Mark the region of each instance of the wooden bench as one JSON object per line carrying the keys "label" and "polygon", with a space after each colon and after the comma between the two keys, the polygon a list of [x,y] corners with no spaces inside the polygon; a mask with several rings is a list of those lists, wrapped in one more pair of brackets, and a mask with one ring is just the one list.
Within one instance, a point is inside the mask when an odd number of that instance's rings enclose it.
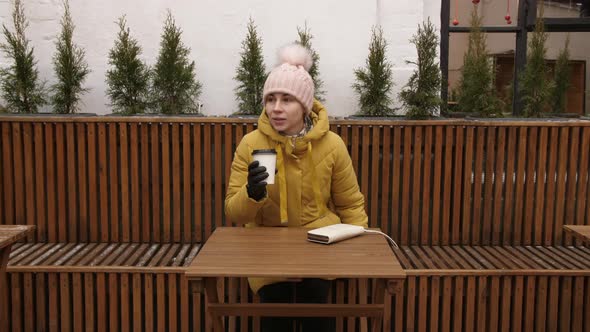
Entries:
{"label": "wooden bench", "polygon": [[590,249],[582,247],[548,246],[403,246],[395,251],[408,276],[403,299],[394,299],[393,308],[405,308],[393,312],[394,331],[425,330],[438,331],[582,331],[590,327],[587,317],[590,307]]}
{"label": "wooden bench", "polygon": [[189,298],[188,284],[184,275],[184,268],[197,254],[200,245],[117,243],[26,243],[15,246],[10,256],[8,271],[11,276],[9,283],[11,290],[10,322],[12,331],[71,331],[96,330],[100,331],[137,330],[149,331],[154,330],[200,330],[200,300]]}
{"label": "wooden bench", "polygon": [[[256,119],[163,117],[0,117],[0,223],[37,225],[37,231],[16,248],[8,269],[13,290],[10,300],[13,331],[35,330],[38,325],[57,331],[87,327],[151,330],[164,326],[168,330],[207,331],[200,300],[184,297],[181,266],[169,266],[175,255],[182,261],[181,249],[188,245],[189,252],[204,242],[216,227],[232,225],[223,215],[223,200],[235,147],[244,135],[255,128]],[[386,298],[395,318],[384,325],[399,332],[413,327],[419,330],[464,331],[480,326],[478,317],[499,315],[498,330],[505,324],[518,331],[539,320],[547,327],[579,327],[579,312],[590,312],[588,264],[581,242],[563,236],[562,225],[590,225],[590,121],[445,121],[333,120],[330,127],[346,141],[366,204],[370,225],[391,235],[402,247],[409,274],[402,299]],[[352,284],[337,280],[332,293],[335,303],[368,303],[372,285],[366,281]],[[228,279],[218,292],[230,301],[256,302],[244,279]],[[150,266],[125,266],[140,249],[169,246],[160,263]],[[226,321],[229,331],[257,329],[257,322],[232,317]],[[351,318],[337,321],[339,329],[364,331],[365,321]],[[116,248],[102,265],[89,265],[108,247]],[[501,255],[504,250],[523,254],[519,262]],[[482,310],[496,307],[496,301],[511,314]],[[559,255],[571,252],[576,258],[564,259]],[[51,266],[49,258],[68,265]],[[104,306],[116,308],[114,316]],[[68,251],[79,250],[68,258]]]}

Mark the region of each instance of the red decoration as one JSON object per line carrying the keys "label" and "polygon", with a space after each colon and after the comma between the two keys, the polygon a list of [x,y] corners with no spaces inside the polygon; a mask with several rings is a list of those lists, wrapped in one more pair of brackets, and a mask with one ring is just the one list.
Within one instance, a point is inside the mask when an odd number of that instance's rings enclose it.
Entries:
{"label": "red decoration", "polygon": [[477,4],[481,1],[479,0],[472,0],[473,5],[474,4]]}
{"label": "red decoration", "polygon": [[512,22],[513,21],[509,20],[508,19],[507,24],[511,25],[509,24],[512,24]]}
{"label": "red decoration", "polygon": [[459,24],[459,22],[456,18],[452,20],[454,21],[451,23],[455,26]]}
{"label": "red decoration", "polygon": [[510,21],[511,19],[511,17],[509,13],[507,13],[505,17],[506,22],[507,21]]}

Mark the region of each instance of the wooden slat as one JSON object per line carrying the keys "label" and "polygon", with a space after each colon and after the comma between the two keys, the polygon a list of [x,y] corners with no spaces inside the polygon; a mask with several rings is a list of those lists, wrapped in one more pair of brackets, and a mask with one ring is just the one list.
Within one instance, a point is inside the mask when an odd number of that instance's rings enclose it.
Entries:
{"label": "wooden slat", "polygon": [[[574,224],[576,219],[575,213],[576,193],[577,180],[579,176],[578,169],[578,158],[580,153],[579,148],[579,128],[574,127],[570,129],[570,135],[569,152],[567,174],[569,175],[567,178],[567,187],[565,199],[565,219],[563,220],[563,224]],[[568,239],[564,244],[568,245],[571,243]],[[588,145],[584,149],[588,150]]]}
{"label": "wooden slat", "polygon": [[559,320],[560,324],[559,331],[571,331],[571,318],[572,310],[571,306],[572,288],[572,277],[565,277],[561,279],[560,291],[559,310]]}
{"label": "wooden slat", "polygon": [[171,147],[172,151],[171,168],[172,189],[171,232],[171,237],[172,241],[177,243],[181,241],[181,193],[181,166],[180,145],[181,141],[179,124],[172,124],[171,131]]}
{"label": "wooden slat", "polygon": [[481,199],[483,185],[482,181],[484,152],[485,146],[485,128],[480,127],[476,129],[475,136],[476,143],[475,150],[475,156],[473,174],[473,215],[472,238],[472,242],[474,245],[478,245],[482,243],[482,230],[483,226],[482,203]]}
{"label": "wooden slat", "polygon": [[[3,224],[14,224],[14,186],[13,163],[3,162],[1,166],[3,173],[2,175],[3,179],[3,197],[5,204],[4,203],[3,215],[4,219]],[[14,144],[12,144],[11,124],[6,122],[2,124],[2,157],[4,161],[13,160],[13,154]]]}
{"label": "wooden slat", "polygon": [[132,281],[132,308],[133,316],[132,323],[134,331],[143,331],[143,326],[144,318],[142,318],[142,280],[141,282],[142,277],[139,273],[135,273],[131,275]]}
{"label": "wooden slat", "polygon": [[[383,232],[392,236],[391,225],[391,219],[390,215],[391,211],[391,205],[389,200],[390,194],[390,177],[391,163],[388,161],[392,159],[392,143],[391,145],[392,130],[392,126],[383,126],[383,137],[382,146],[383,144],[382,155],[383,153],[381,168],[382,166],[381,181],[382,185],[381,190],[381,204],[379,208],[381,212],[380,227]],[[428,208],[424,207],[427,211]]]}
{"label": "wooden slat", "polygon": [[524,199],[525,201],[524,193],[525,173],[526,169],[527,153],[526,149],[528,136],[527,133],[527,128],[520,128],[519,133],[518,152],[516,172],[515,202],[513,234],[513,244],[522,244],[523,242],[522,236],[523,228],[523,219]]}
{"label": "wooden slat", "polygon": [[71,276],[67,274],[59,274],[60,286],[60,305],[59,309],[61,314],[60,317],[61,327],[61,331],[67,332],[68,331],[72,331],[72,304],[70,300],[70,280]]}
{"label": "wooden slat", "polygon": [[[401,243],[411,243],[410,234],[410,209],[411,183],[412,177],[411,177],[412,133],[412,127],[406,127],[402,129],[404,134],[403,139],[403,160],[402,175],[401,208]],[[363,160],[366,160],[363,156]]]}
{"label": "wooden slat", "polygon": [[467,199],[462,200],[463,207],[462,210],[462,227],[461,231],[462,237],[461,243],[466,244],[470,243],[472,222],[472,213],[471,209],[472,203],[471,199],[473,183],[471,179],[474,170],[472,166],[473,160],[475,138],[474,137],[474,127],[467,127],[465,135],[465,149],[463,171],[464,173],[462,177],[463,183],[463,194]]}
{"label": "wooden slat", "polygon": [[153,296],[154,294],[153,289],[154,291],[153,285],[154,275],[144,275],[144,298],[143,300],[145,316],[145,331],[154,331],[154,305],[153,307],[154,300]]}
{"label": "wooden slat", "polygon": [[84,328],[84,324],[85,320],[83,308],[83,298],[84,298],[82,273],[73,273],[72,276],[72,286],[73,308],[73,331],[82,331]]}
{"label": "wooden slat", "polygon": [[542,332],[546,331],[547,313],[547,306],[548,284],[548,277],[537,277],[537,283],[536,296],[537,296],[535,312],[535,325],[534,330]]}
{"label": "wooden slat", "polygon": [[79,206],[78,227],[78,237],[77,241],[86,242],[89,240],[88,230],[89,232],[89,220],[88,199],[89,191],[88,182],[89,180],[87,158],[87,146],[86,125],[83,123],[76,123],[77,156],[78,156],[77,164],[78,184],[78,202]]}
{"label": "wooden slat", "polygon": [[165,300],[166,296],[165,281],[165,276],[158,274],[156,277],[156,297],[157,309],[156,313],[157,329],[158,331],[162,331],[167,330],[166,323],[166,304]]}
{"label": "wooden slat", "polygon": [[525,303],[524,322],[524,326],[523,331],[530,331],[534,330],[535,318],[535,312],[536,290],[536,277],[530,276],[531,277],[526,277],[525,281],[526,293]]}
{"label": "wooden slat", "polygon": [[[24,166],[25,186],[25,192],[27,199],[25,203],[26,207],[25,215],[26,219],[26,224],[31,225],[36,225],[36,211],[34,201],[36,176],[34,176],[35,168],[34,170],[33,141],[33,128],[31,123],[24,123],[22,127],[23,151]],[[34,241],[36,237],[34,233],[30,233],[27,237],[27,241]]]}
{"label": "wooden slat", "polygon": [[545,204],[544,197],[545,199],[545,182],[547,162],[547,142],[548,132],[547,128],[540,128],[538,148],[539,150],[537,166],[536,172],[537,176],[535,195],[535,204],[533,221],[534,231],[534,237],[532,243],[536,245],[543,244],[543,234],[545,217],[544,219],[543,209]]}
{"label": "wooden slat", "polygon": [[576,225],[582,225],[587,223],[588,218],[590,218],[590,213],[586,213],[586,208],[588,208],[588,212],[590,212],[590,201],[588,198],[589,177],[590,169],[589,162],[590,164],[590,153],[587,148],[590,143],[590,128],[583,128],[580,150],[579,178],[578,189],[576,196],[577,200],[576,211]]}
{"label": "wooden slat", "polygon": [[78,241],[78,214],[77,210],[78,204],[76,204],[78,196],[78,186],[76,176],[77,169],[76,164],[76,138],[74,130],[74,123],[67,123],[65,126],[65,147],[67,167],[65,170],[69,176],[66,176],[67,182],[67,202],[71,202],[71,204],[67,204],[67,226],[68,230],[67,235],[67,241],[74,242]]}
{"label": "wooden slat", "polygon": [[483,210],[482,245],[489,245],[492,243],[493,227],[492,222],[493,212],[492,208],[493,204],[493,183],[494,167],[496,152],[496,128],[492,127],[487,127],[487,138],[485,150],[485,163],[483,199]]}
{"label": "wooden slat", "polygon": [[[35,297],[34,296],[34,288],[33,273],[26,273],[22,275],[23,279],[23,296],[24,302],[23,311],[26,312],[33,313],[35,309],[34,302]],[[35,331],[35,320],[28,317],[24,321],[24,331]]]}
{"label": "wooden slat", "polygon": [[152,236],[151,241],[156,242],[162,241],[161,233],[162,233],[160,225],[162,219],[160,215],[161,211],[160,184],[161,179],[160,168],[160,162],[161,158],[160,151],[160,126],[155,122],[151,127],[151,141],[152,153],[151,157],[152,181],[152,186],[151,190],[152,194]]}
{"label": "wooden slat", "polygon": [[548,164],[547,171],[546,200],[545,210],[544,213],[545,225],[544,229],[545,233],[543,244],[548,245],[552,243],[557,230],[554,227],[554,208],[556,200],[556,175],[558,159],[557,151],[558,151],[559,128],[551,128],[549,141],[554,143],[549,145]]}
{"label": "wooden slat", "polygon": [[476,307],[476,278],[472,276],[466,278],[467,285],[465,289],[466,290],[465,297],[465,322],[464,329],[467,331],[475,331],[475,319],[477,319],[476,314],[477,314]]}
{"label": "wooden slat", "polygon": [[[136,184],[132,181],[138,176],[137,163],[135,159],[134,132],[128,133],[128,128],[126,123],[120,123],[118,127],[118,141],[120,164],[120,175],[114,182],[120,186],[120,201],[111,201],[115,204],[120,204],[121,211],[119,220],[112,223],[120,228],[119,241],[126,242],[132,240],[137,242],[140,237],[142,229],[141,225],[137,224],[139,217],[136,206],[132,206],[139,200],[139,193],[136,191],[130,194],[130,187],[129,174],[132,178],[131,183]],[[132,225],[131,219],[137,223]],[[135,188],[131,185],[131,192]],[[131,155],[129,152],[131,147]]]}
{"label": "wooden slat", "polygon": [[150,196],[151,191],[150,180],[150,167],[147,165],[153,165],[150,162],[150,138],[153,142],[154,138],[149,130],[150,125],[146,123],[142,123],[140,127],[140,147],[141,155],[140,153],[141,173],[141,179],[140,183],[141,197],[141,242],[147,242],[151,241],[151,221],[152,219],[150,206],[152,206]]}
{"label": "wooden slat", "polygon": [[119,302],[120,314],[120,322],[121,330],[132,330],[132,321],[130,307],[130,299],[132,298],[132,294],[129,283],[130,274],[126,273],[120,274],[120,298]]}
{"label": "wooden slat", "polygon": [[[496,129],[498,132],[496,140],[497,147],[496,150],[496,160],[494,178],[495,179],[494,186],[494,194],[493,198],[494,204],[491,213],[493,213],[492,230],[492,245],[498,245],[502,244],[502,234],[505,228],[504,221],[502,218],[503,214],[503,187],[504,177],[509,176],[505,171],[506,145],[506,128],[500,127]],[[492,327],[490,330],[494,330]]]}
{"label": "wooden slat", "polygon": [[444,166],[444,186],[442,190],[442,205],[441,207],[442,211],[441,232],[442,236],[441,240],[441,244],[448,244],[451,242],[450,235],[450,209],[448,208],[451,204],[452,177],[453,159],[453,127],[446,127],[444,142],[445,140],[444,159],[445,161]]}
{"label": "wooden slat", "polygon": [[21,123],[16,122],[12,124],[13,161],[14,183],[14,201],[15,207],[14,224],[26,224],[25,215],[25,204],[26,200],[25,191],[23,152],[22,131]]}
{"label": "wooden slat", "polygon": [[[140,214],[140,201],[139,197],[141,196],[140,189],[140,166],[139,145],[138,138],[139,140],[138,125],[132,123],[129,127],[128,138],[129,136],[129,162],[130,172],[129,176],[130,190],[130,204],[127,208],[130,213],[130,221],[126,220],[123,224],[125,227],[123,234],[124,241],[128,241],[127,238],[134,242],[140,241],[144,225],[140,223],[141,219]],[[126,155],[128,149],[124,148],[120,151]],[[123,127],[121,132],[124,132]]]}
{"label": "wooden slat", "polygon": [[561,128],[559,140],[559,155],[558,162],[556,190],[554,216],[555,217],[554,228],[555,235],[554,239],[554,243],[562,243],[562,230],[563,220],[565,217],[565,200],[564,202],[566,187],[566,178],[567,164],[563,161],[567,160],[567,154],[568,150],[567,147],[569,143],[569,128]]}
{"label": "wooden slat", "polygon": [[[212,217],[215,225],[215,227],[222,226],[224,221],[223,204],[224,200],[223,193],[225,190],[223,180],[222,182],[224,169],[223,164],[221,164],[222,159],[221,156],[223,155],[222,144],[213,144],[213,155],[215,156],[214,161],[215,165],[213,175],[216,180],[215,182],[213,191],[211,194],[215,199],[215,203]],[[214,130],[213,135],[215,142],[222,142],[222,129],[220,124],[216,124],[213,129]]]}
{"label": "wooden slat", "polygon": [[441,205],[442,201],[441,196],[441,177],[442,167],[439,165],[443,165],[442,154],[442,144],[439,142],[443,142],[443,130],[442,126],[437,126],[435,129],[435,141],[439,143],[435,145],[434,162],[434,180],[432,194],[433,198],[432,217],[432,244],[437,245],[441,244],[439,235],[440,229]]}
{"label": "wooden slat", "polygon": [[[204,211],[204,219],[201,221],[205,224],[204,231],[204,238],[207,239],[211,234],[213,230],[212,227],[212,193],[210,192],[212,183],[211,184],[212,179],[211,158],[212,160],[211,149],[212,144],[211,139],[211,126],[207,124],[203,129],[202,159],[203,175],[202,181],[204,184],[204,190],[202,193],[202,197],[204,205],[203,209]],[[199,190],[203,190],[200,187]]]}
{"label": "wooden slat", "polygon": [[512,309],[511,330],[514,331],[521,331],[522,329],[523,308],[524,288],[524,278],[521,276],[517,276],[514,281],[513,295],[512,299],[513,299]]}
{"label": "wooden slat", "polygon": [[516,128],[509,128],[507,146],[508,148],[506,164],[506,169],[504,207],[503,219],[509,226],[505,227],[505,231],[503,237],[503,243],[510,244],[514,244],[513,239],[513,234],[512,230],[513,220],[514,196],[514,186],[515,182],[514,173],[516,165],[516,158],[515,156],[516,146],[518,142],[518,138]]}
{"label": "wooden slat", "polygon": [[469,180],[462,177],[463,169],[463,151],[465,144],[465,129],[462,127],[456,127],[455,132],[455,145],[454,149],[455,153],[454,166],[453,200],[451,228],[451,243],[456,244],[461,243],[461,206],[463,194],[462,189],[462,180]]}
{"label": "wooden slat", "polygon": [[[183,172],[182,174],[183,204],[181,221],[182,223],[182,243],[190,243],[191,239],[192,229],[191,231],[192,210],[191,210],[194,203],[192,202],[191,183],[192,166],[191,157],[191,128],[188,124],[182,125],[182,168]],[[228,160],[231,160],[231,154],[230,156]],[[226,142],[230,142],[229,138]]]}
{"label": "wooden slat", "polygon": [[202,152],[201,145],[197,143],[201,141],[201,125],[192,126],[194,146],[193,144],[194,172],[194,182],[193,186],[194,198],[194,215],[192,241],[201,242],[203,238],[203,234],[202,203],[202,191],[201,187],[202,183],[202,178],[201,173],[202,169],[200,156]]}
{"label": "wooden slat", "polygon": [[[125,222],[119,216],[119,206],[120,202],[124,202],[124,198],[119,199],[119,194],[122,188],[119,188],[119,180],[123,175],[123,173],[128,169],[121,167],[121,173],[119,176],[119,149],[117,127],[119,126],[115,123],[108,123],[109,165],[109,182],[110,190],[109,194],[110,206],[109,212],[110,214],[109,237],[111,241],[121,241],[119,230],[119,225]],[[125,210],[125,207],[120,210]]]}
{"label": "wooden slat", "polygon": [[96,273],[96,313],[97,331],[107,331],[107,322],[108,314],[107,314],[110,310],[110,308],[107,308],[107,281],[105,273]]}
{"label": "wooden slat", "polygon": [[161,150],[162,166],[161,171],[162,193],[162,236],[161,240],[166,243],[172,241],[172,230],[171,201],[172,197],[171,192],[171,178],[170,174],[171,168],[171,158],[170,147],[171,143],[170,134],[170,125],[166,124],[161,124]]}
{"label": "wooden slat", "polygon": [[428,284],[429,280],[426,278],[419,278],[418,289],[418,294],[417,319],[418,317],[417,326],[417,331],[426,331],[428,320],[427,316],[428,312]]}
{"label": "wooden slat", "polygon": [[[522,241],[523,244],[528,245],[532,244],[532,231],[534,220],[534,204],[535,192],[534,188],[536,164],[537,160],[537,143],[538,139],[537,132],[537,128],[530,128],[528,138],[526,170],[525,195],[525,198]],[[538,181],[540,176],[541,175],[536,174]]]}
{"label": "wooden slat", "polygon": [[[380,189],[379,184],[382,177],[380,173],[380,146],[381,144],[380,133],[383,127],[379,126],[373,126],[372,129],[371,144],[372,142],[371,159],[371,197],[378,197]],[[373,199],[370,203],[370,215],[369,224],[373,227],[379,227],[380,215],[379,203],[377,199]]]}
{"label": "wooden slat", "polygon": [[65,132],[64,124],[57,124],[55,132],[56,170],[56,183],[57,191],[56,202],[57,200],[58,239],[61,243],[67,241],[67,209],[66,204],[67,200],[66,185],[66,178],[67,180],[66,169]]}
{"label": "wooden slat", "polygon": [[[398,127],[394,127],[393,138],[393,168],[391,184],[392,184],[392,217],[390,229],[391,233],[400,244],[408,244],[403,241],[401,234],[401,224],[400,220],[401,212],[400,196],[402,179],[400,162],[401,150],[401,129]],[[437,234],[434,231],[433,234]]]}
{"label": "wooden slat", "polygon": [[452,331],[462,331],[463,315],[463,300],[466,294],[464,292],[464,277],[458,277],[454,279],[454,293],[452,306],[453,318],[453,324],[451,328]]}
{"label": "wooden slat", "polygon": [[[421,244],[426,244],[431,243],[431,235],[429,231],[425,231],[426,229],[430,229],[431,222],[430,221],[431,181],[432,177],[432,155],[433,133],[432,127],[429,126],[425,128],[424,139],[424,158],[423,167],[422,194],[421,198],[422,202],[422,215],[421,219],[422,223],[421,232]],[[382,191],[382,200],[388,201],[387,192]],[[384,166],[384,176],[388,168]],[[385,159],[385,154],[383,159],[389,161],[389,158]],[[385,165],[389,165],[389,162],[385,162]],[[384,179],[384,183],[388,183],[388,181]]]}
{"label": "wooden slat", "polygon": [[97,198],[98,190],[95,188],[98,188],[97,163],[97,147],[96,128],[95,124],[89,124],[87,129],[88,145],[88,177],[89,199],[89,220],[90,230],[89,240],[96,243],[99,239],[98,204],[98,196]]}
{"label": "wooden slat", "polygon": [[99,225],[100,223],[100,235],[96,237],[102,242],[108,242],[110,229],[109,220],[109,204],[108,181],[109,173],[108,175],[107,158],[107,131],[106,124],[100,123],[97,130],[98,134],[98,154],[97,158],[98,174],[99,209],[98,213],[100,218]]}

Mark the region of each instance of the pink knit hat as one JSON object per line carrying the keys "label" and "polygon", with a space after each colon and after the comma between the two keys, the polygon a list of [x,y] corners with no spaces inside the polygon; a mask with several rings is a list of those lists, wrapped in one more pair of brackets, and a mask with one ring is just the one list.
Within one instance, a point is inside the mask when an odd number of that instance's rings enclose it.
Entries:
{"label": "pink knit hat", "polygon": [[314,63],[308,49],[298,44],[290,44],[281,48],[278,53],[279,65],[272,70],[268,76],[263,89],[263,101],[269,94],[276,93],[286,93],[291,95],[297,99],[303,106],[308,113],[311,111],[314,97],[314,83],[308,71]]}

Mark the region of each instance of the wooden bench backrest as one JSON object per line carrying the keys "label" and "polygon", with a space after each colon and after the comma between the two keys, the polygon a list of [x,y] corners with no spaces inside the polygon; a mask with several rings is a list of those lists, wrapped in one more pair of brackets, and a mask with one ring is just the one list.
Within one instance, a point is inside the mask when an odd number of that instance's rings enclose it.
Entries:
{"label": "wooden bench backrest", "polygon": [[[223,212],[223,202],[234,149],[244,135],[255,128],[255,119],[180,117],[173,118],[119,117],[26,117],[0,116],[0,224],[36,224],[37,233],[28,240],[56,242],[166,242],[189,243],[203,242],[216,226],[227,225]],[[493,122],[452,120],[434,121],[366,121],[332,120],[331,129],[342,136],[349,149],[362,191],[365,195],[371,226],[381,228],[401,244],[511,244],[563,244],[562,224],[590,224],[589,155],[590,151],[590,122],[497,121]]]}

